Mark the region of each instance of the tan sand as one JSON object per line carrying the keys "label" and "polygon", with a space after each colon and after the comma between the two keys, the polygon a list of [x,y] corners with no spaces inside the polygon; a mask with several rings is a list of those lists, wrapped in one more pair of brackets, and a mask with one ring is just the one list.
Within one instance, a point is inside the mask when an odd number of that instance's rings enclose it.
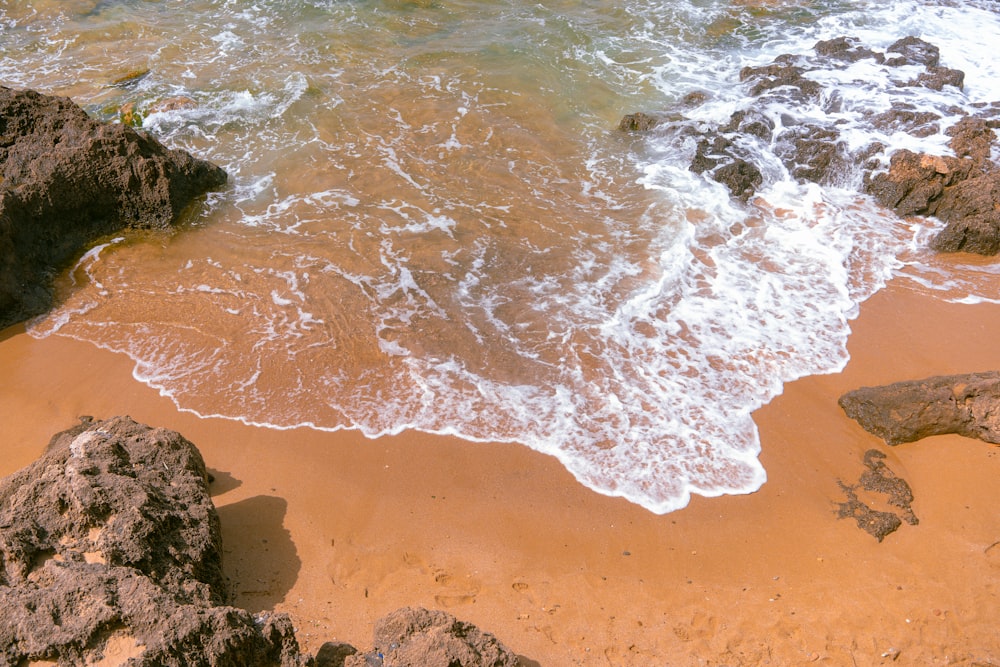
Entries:
{"label": "tan sand", "polygon": [[[696,497],[687,509],[663,517],[584,489],[553,459],[516,445],[476,444],[414,433],[371,441],[351,432],[273,431],[182,413],[155,391],[133,381],[127,359],[66,339],[33,340],[17,328],[0,335],[0,441],[4,446],[0,475],[33,461],[53,433],[87,413],[100,418],[121,414],[179,431],[198,445],[217,479],[213,489],[224,527],[226,567],[241,606],[290,612],[304,648],[315,652],[325,640],[366,646],[374,619],[405,604],[445,609],[492,632],[532,665],[787,665],[966,664],[1000,661],[1000,583],[1000,447],[948,435],[890,449],[844,416],[835,399],[850,388],[936,374],[1000,368],[1000,305],[950,305],[896,284],[865,303],[850,342],[852,361],[842,374],[808,378],[789,384],[784,394],[756,414],[769,481],[758,494],[710,499]],[[837,481],[855,482],[862,471],[862,453],[873,446],[888,452],[887,464],[912,485],[919,526],[904,525],[880,544],[849,520],[837,520],[835,503],[845,499]]]}

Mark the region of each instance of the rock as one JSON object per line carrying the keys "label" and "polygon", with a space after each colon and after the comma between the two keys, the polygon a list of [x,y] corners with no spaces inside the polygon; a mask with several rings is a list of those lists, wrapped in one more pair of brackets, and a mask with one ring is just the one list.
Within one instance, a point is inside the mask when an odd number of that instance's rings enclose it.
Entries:
{"label": "rock", "polygon": [[919,74],[917,78],[909,82],[907,85],[914,86],[920,86],[940,91],[946,85],[950,85],[962,90],[964,86],[964,77],[965,75],[963,71],[939,66],[940,67],[928,67],[926,72]]}
{"label": "rock", "polygon": [[374,633],[374,649],[367,653],[347,656],[343,664],[347,667],[367,667],[374,664],[389,667],[516,667],[519,663],[517,656],[507,649],[493,636],[443,611],[433,611],[420,608],[403,608],[390,614],[376,622]]}
{"label": "rock", "polygon": [[853,63],[870,57],[880,64],[885,61],[884,55],[862,46],[856,37],[841,37],[818,42],[814,47],[814,51],[820,56]]}
{"label": "rock", "polygon": [[51,305],[50,277],[93,240],[126,228],[169,228],[194,199],[226,182],[225,171],[182,151],[167,149],[149,135],[122,124],[103,124],[94,120],[70,100],[0,87],[0,329],[44,311]]}
{"label": "rock", "polygon": [[811,124],[806,124],[791,128],[783,133],[776,143],[775,150],[794,178],[819,183],[828,181],[831,174],[839,171],[838,167],[842,166],[846,156],[846,151],[841,144],[839,132],[835,128]]}
{"label": "rock", "polygon": [[647,131],[653,128],[659,123],[659,119],[651,115],[641,112],[638,112],[624,116],[619,123],[619,129],[622,131],[633,132],[638,131],[640,132]]}
{"label": "rock", "polygon": [[16,665],[44,661],[59,665],[125,664],[132,666],[235,665],[292,667],[310,662],[300,654],[290,619],[284,614],[253,614],[224,604],[229,596],[221,565],[221,536],[218,516],[208,494],[206,468],[196,448],[176,432],[141,425],[124,416],[102,421],[87,421],[53,438],[49,452],[30,466],[0,481],[0,604],[5,620],[0,626],[0,664]]}
{"label": "rock", "polygon": [[[893,472],[885,463],[886,455],[877,449],[870,449],[864,455],[864,464],[867,469],[861,474],[858,485],[847,486],[842,482],[838,482],[847,497],[846,503],[838,503],[838,518],[854,518],[859,527],[875,537],[880,542],[889,534],[898,529],[904,521],[912,526],[920,523],[912,509],[913,494],[909,484]],[[872,502],[864,502],[858,496],[859,487],[863,492],[885,496],[885,501],[890,508],[898,508],[900,513],[875,509]]]}
{"label": "rock", "polygon": [[911,108],[902,108],[895,106],[890,110],[871,117],[871,121],[874,127],[888,134],[899,131],[904,132],[916,137],[926,137],[936,134],[940,128],[938,122],[942,117],[936,113],[925,111],[917,111]]}
{"label": "rock", "polygon": [[750,95],[756,97],[766,92],[781,88],[787,90],[791,98],[797,101],[802,101],[818,98],[822,88],[819,83],[803,76],[806,70],[793,56],[780,56],[771,64],[759,67],[744,67],[740,72],[739,76],[741,81],[750,83]]}
{"label": "rock", "polygon": [[959,158],[968,158],[972,160],[974,169],[982,174],[995,169],[990,160],[993,143],[996,139],[996,135],[991,128],[989,122],[983,118],[965,117],[947,130],[946,134],[951,137],[949,145]]}
{"label": "rock", "polygon": [[940,252],[969,252],[985,255],[994,255],[1000,252],[1000,173],[994,173],[964,181],[946,191],[937,206],[936,215],[948,224],[931,242],[932,248]]}
{"label": "rock", "polygon": [[763,181],[763,177],[760,171],[753,163],[739,156],[737,147],[733,142],[721,135],[714,135],[701,139],[698,143],[695,156],[689,168],[692,172],[708,174],[716,181],[726,186],[734,197],[746,201],[754,194]]}
{"label": "rock", "polygon": [[871,433],[882,438],[890,445],[915,441],[928,436],[954,433],[1000,445],[1000,372],[988,372],[936,377],[875,387],[864,387],[844,394],[838,401],[846,414]]}
{"label": "rock", "polygon": [[867,182],[865,189],[882,205],[893,210],[900,216],[919,215],[933,215],[937,208],[937,204],[947,187],[965,180],[972,171],[974,165],[971,160],[915,153],[906,149],[893,152],[888,171],[876,175]]}
{"label": "rock", "polygon": [[898,54],[885,60],[886,65],[894,67],[909,65],[919,65],[929,68],[939,66],[940,52],[936,46],[914,36],[909,36],[896,41],[888,47],[887,54]]}

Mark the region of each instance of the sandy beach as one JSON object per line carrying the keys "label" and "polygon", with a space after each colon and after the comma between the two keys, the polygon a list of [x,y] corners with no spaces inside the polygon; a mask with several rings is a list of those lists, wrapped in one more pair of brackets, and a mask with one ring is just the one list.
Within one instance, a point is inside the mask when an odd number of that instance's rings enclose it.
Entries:
{"label": "sandy beach", "polygon": [[[578,484],[554,459],[513,444],[478,444],[412,432],[371,441],[354,432],[278,431],[192,416],[132,378],[129,359],[58,336],[36,341],[17,326],[0,334],[2,475],[35,460],[52,434],[73,424],[79,415],[129,415],[138,421],[179,431],[199,447],[216,479],[212,490],[223,524],[226,566],[238,604],[251,610],[280,610],[292,614],[304,649],[313,652],[330,639],[367,647],[374,619],[405,604],[444,609],[497,635],[529,665],[775,665],[1000,664],[1000,639],[996,631],[1000,566],[1000,448],[974,440],[945,435],[891,449],[843,415],[835,399],[852,387],[934,375],[1000,368],[1000,351],[992,334],[1000,324],[1000,306],[947,304],[896,281],[863,305],[849,345],[852,360],[841,374],[805,378],[787,385],[784,394],[756,413],[769,482],[756,494],[711,499],[698,497],[684,510],[660,517],[622,500],[600,496]],[[863,469],[862,454],[875,446],[888,454],[887,464],[913,488],[918,526],[904,525],[881,544],[849,520],[837,520],[836,503],[845,499],[837,480],[855,484]]]}

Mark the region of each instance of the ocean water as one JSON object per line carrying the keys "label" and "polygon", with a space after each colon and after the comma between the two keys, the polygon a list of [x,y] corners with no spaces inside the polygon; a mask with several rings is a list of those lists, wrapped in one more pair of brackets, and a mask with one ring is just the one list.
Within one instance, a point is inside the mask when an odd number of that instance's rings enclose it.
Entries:
{"label": "ocean water", "polygon": [[990,262],[937,257],[923,249],[937,222],[900,219],[857,192],[861,175],[847,171],[824,186],[793,180],[764,143],[755,147],[766,178],[757,196],[743,205],[722,186],[688,170],[695,141],[666,132],[627,134],[615,129],[624,113],[673,109],[689,92],[703,93],[706,102],[684,112],[692,128],[722,122],[748,102],[738,71],[785,53],[810,54],[816,41],[850,34],[877,51],[910,34],[938,45],[943,65],[966,71],[965,91],[898,88],[891,71],[870,61],[808,74],[828,87],[822,101],[802,108],[772,104],[767,114],[781,123],[835,121],[852,148],[877,140],[888,146],[947,153],[943,133],[921,138],[875,130],[866,119],[899,103],[948,111],[942,130],[975,104],[1000,100],[1000,10],[997,3],[924,0],[651,0],[534,2],[454,0],[10,0],[0,6],[0,84],[69,96],[97,117],[117,121],[120,107],[132,102],[146,131],[227,168],[231,184],[191,209],[177,233],[130,234],[103,240],[59,279],[60,306],[28,326],[31,336],[69,336],[131,357],[136,378],[168,396],[183,410],[274,428],[357,429],[371,437],[414,429],[488,442],[516,442],[556,457],[583,485],[663,514],[686,506],[691,495],[750,493],[766,482],[752,413],[797,377],[840,370],[857,307],[896,274],[950,300],[994,299],[980,285],[999,270]]}

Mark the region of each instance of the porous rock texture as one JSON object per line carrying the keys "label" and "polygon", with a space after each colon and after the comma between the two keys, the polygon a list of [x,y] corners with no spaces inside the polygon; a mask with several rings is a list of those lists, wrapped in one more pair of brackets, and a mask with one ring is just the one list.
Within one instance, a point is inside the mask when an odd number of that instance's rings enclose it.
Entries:
{"label": "porous rock texture", "polygon": [[0,329],[45,311],[51,304],[50,278],[88,244],[101,237],[125,229],[164,229],[176,222],[184,209],[197,197],[226,183],[227,177],[223,169],[178,150],[167,149],[153,137],[125,125],[99,123],[69,99],[0,87]]}
{"label": "porous rock texture", "polygon": [[228,605],[229,593],[223,570],[220,522],[208,492],[209,476],[196,447],[175,431],[140,424],[125,416],[101,421],[83,418],[80,424],[53,437],[45,454],[35,463],[0,481],[0,667],[19,667],[30,664],[81,665],[126,665],[130,667],[330,667],[382,665],[386,667],[515,667],[519,659],[491,635],[444,612],[409,607],[390,614],[376,623],[373,650],[362,655],[350,644],[328,642],[315,657],[301,653],[290,617],[283,613],[253,613]]}
{"label": "porous rock texture", "polygon": [[292,667],[310,662],[300,654],[290,618],[283,614],[254,614],[225,604],[229,594],[222,570],[220,521],[210,498],[205,464],[196,448],[176,432],[141,425],[125,416],[85,423],[54,438],[47,453],[39,461],[0,481],[0,610],[0,664],[13,666],[45,660],[61,665],[125,664],[135,667],[200,665]]}
{"label": "porous rock texture", "polygon": [[481,631],[473,625],[459,620],[447,612],[408,607],[393,612],[376,622],[374,630],[374,647],[369,653],[348,655],[343,663],[344,667],[368,667],[372,665],[387,667],[516,667],[520,664],[517,656],[504,647],[493,635]]}
{"label": "porous rock texture", "polygon": [[892,445],[915,441],[928,436],[954,433],[992,443],[1000,443],[1000,372],[993,371],[977,373],[932,377],[920,380],[906,381],[875,387],[863,387],[846,393],[838,400],[847,415],[857,421],[863,428]]}

